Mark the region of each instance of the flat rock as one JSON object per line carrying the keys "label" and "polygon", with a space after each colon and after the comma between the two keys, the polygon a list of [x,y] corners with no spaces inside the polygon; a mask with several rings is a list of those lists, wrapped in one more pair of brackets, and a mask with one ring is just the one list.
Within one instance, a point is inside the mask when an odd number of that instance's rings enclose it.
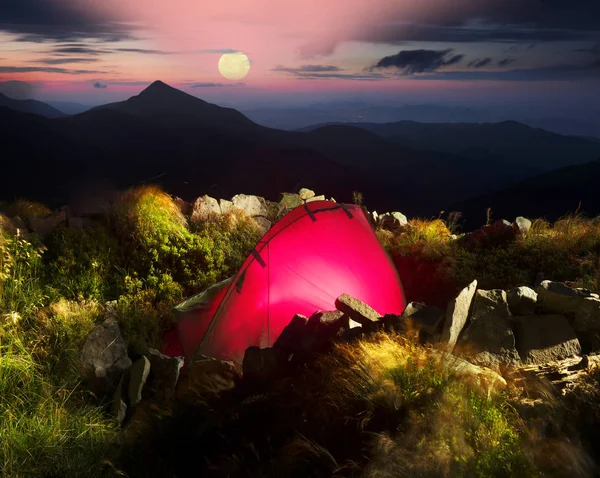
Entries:
{"label": "flat rock", "polygon": [[477,281],[475,280],[460,292],[457,297],[449,302],[445,320],[441,337],[441,341],[447,351],[452,352],[465,325],[469,316],[470,309],[477,286]]}
{"label": "flat rock", "polygon": [[322,201],[326,200],[325,196],[323,195],[318,195],[320,196],[315,196],[306,200],[306,203],[308,203],[316,201]]}
{"label": "flat rock", "polygon": [[252,217],[259,216],[267,217],[269,213],[265,200],[256,196],[252,195],[238,194],[232,198],[233,207],[243,210],[247,215]]}
{"label": "flat rock", "polygon": [[510,311],[514,316],[530,315],[534,313],[537,303],[537,294],[533,289],[524,286],[512,289],[507,294],[507,299]]}
{"label": "flat rock", "polygon": [[149,385],[153,392],[158,398],[167,400],[171,398],[175,393],[181,370],[184,364],[184,357],[171,357],[163,354],[159,351],[155,349],[149,349],[148,354],[151,366],[150,370]]}
{"label": "flat rock", "polygon": [[219,214],[221,213],[221,209],[217,200],[207,195],[205,195],[196,199],[196,200],[193,204],[193,208],[191,216],[191,222],[201,222],[205,220],[212,215]]}
{"label": "flat rock", "polygon": [[369,326],[371,323],[378,322],[381,315],[367,304],[347,294],[343,294],[337,298],[335,303],[336,309],[349,316],[349,318],[359,323],[364,326]]}
{"label": "flat rock", "polygon": [[505,291],[498,289],[493,290],[478,290],[475,295],[470,323],[461,337],[461,348],[464,354],[469,356],[469,360],[478,365],[497,367],[501,365],[519,365],[520,358],[515,345],[515,337],[511,327],[511,315],[509,310]]}
{"label": "flat rock", "polygon": [[411,302],[406,307],[401,317],[402,317],[401,327],[413,330],[422,330],[430,335],[435,335],[438,331],[438,327],[440,327],[445,316],[445,311],[438,308],[421,303]]}
{"label": "flat rock", "polygon": [[96,393],[112,393],[116,387],[124,372],[130,368],[132,364],[127,355],[127,346],[121,334],[117,321],[110,316],[101,324],[95,327],[87,338],[81,353],[80,360],[82,372],[86,377],[89,387]]}
{"label": "flat rock", "polygon": [[578,332],[585,332],[596,329],[600,329],[600,300],[596,295],[585,289],[573,289],[560,282],[543,281],[537,289],[539,308],[547,312],[565,315],[572,323],[574,329]]}
{"label": "flat rock", "polygon": [[545,315],[543,316],[520,316],[513,319],[516,338],[516,347],[523,362],[527,364],[540,364],[564,359],[581,353],[581,346],[572,327],[563,315]]}
{"label": "flat rock", "polygon": [[151,369],[150,361],[144,356],[143,356],[133,364],[130,370],[129,377],[128,392],[129,402],[130,406],[135,406],[141,401],[143,389]]}

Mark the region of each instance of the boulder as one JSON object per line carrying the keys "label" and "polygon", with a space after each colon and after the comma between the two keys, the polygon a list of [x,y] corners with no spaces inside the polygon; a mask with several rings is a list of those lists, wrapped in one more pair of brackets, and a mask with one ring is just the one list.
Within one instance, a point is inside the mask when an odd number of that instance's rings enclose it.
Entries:
{"label": "boulder", "polygon": [[378,216],[377,220],[380,226],[385,229],[394,230],[398,229],[407,225],[408,221],[405,215],[399,212],[394,212],[390,213],[386,213]]}
{"label": "boulder", "polygon": [[532,222],[528,219],[524,217],[520,216],[518,217],[517,217],[515,221],[515,225],[518,230],[522,235],[526,235],[530,230],[532,225]]}
{"label": "boulder", "polygon": [[95,327],[86,339],[80,358],[81,369],[91,390],[95,393],[100,394],[113,393],[124,372],[130,368],[132,364],[127,355],[127,346],[121,334],[117,321],[109,316],[102,324]]}
{"label": "boulder", "polygon": [[516,347],[523,362],[530,364],[541,364],[564,359],[581,353],[581,346],[572,327],[563,315],[545,315],[543,316],[520,316],[513,319],[516,338]]}
{"label": "boulder", "polygon": [[494,371],[488,368],[475,365],[448,353],[431,350],[435,357],[437,355],[446,367],[459,376],[474,380],[476,384],[486,390],[488,395],[495,390],[507,388],[507,382],[503,377]]}
{"label": "boulder", "polygon": [[32,217],[28,218],[30,229],[34,232],[43,240],[45,238],[61,224],[65,223],[67,220],[66,212],[63,210],[46,217]]}
{"label": "boulder", "polygon": [[324,312],[318,311],[309,318],[305,328],[305,333],[302,339],[302,344],[305,351],[310,353],[325,351],[333,342],[336,338],[340,337],[345,331],[349,329],[349,318],[342,312],[337,310]]}
{"label": "boulder", "polygon": [[401,317],[403,319],[400,323],[400,327],[407,330],[414,330],[425,332],[427,335],[432,336],[438,333],[440,327],[445,316],[445,311],[442,310],[436,307],[426,305],[422,303],[411,302],[406,307]]}
{"label": "boulder", "polygon": [[318,195],[320,196],[315,196],[306,200],[306,203],[314,202],[315,201],[323,201],[325,200],[325,196],[323,195]]}
{"label": "boulder", "polygon": [[233,203],[231,201],[223,199],[219,200],[220,211],[223,215],[231,211],[233,207]]}
{"label": "boulder", "polygon": [[501,365],[516,365],[521,361],[515,345],[515,337],[511,327],[511,316],[508,306],[505,290],[496,289],[494,290],[478,290],[475,295],[470,323],[464,332],[461,339],[461,349],[469,356],[471,361],[478,365],[497,367]]}
{"label": "boulder", "polygon": [[381,315],[365,303],[347,294],[343,294],[336,299],[335,305],[337,310],[340,311],[349,316],[349,318],[362,325],[368,327],[374,323],[378,322]]}
{"label": "boulder", "polygon": [[244,380],[260,383],[266,383],[279,378],[284,374],[287,369],[289,355],[280,349],[276,348],[269,348],[261,349],[256,346],[251,346],[245,352],[242,364],[243,374]]}
{"label": "boulder", "polygon": [[178,197],[174,197],[174,202],[179,209],[182,214],[187,217],[192,215],[193,210],[193,205],[190,203]]}
{"label": "boulder", "polygon": [[546,281],[542,282],[538,288],[538,304],[540,309],[550,313],[565,315],[571,322],[576,332],[586,332],[590,330],[600,329],[600,300],[597,295],[585,289],[573,289],[560,282]]}
{"label": "boulder", "polygon": [[212,215],[221,213],[221,209],[217,200],[207,195],[205,195],[200,197],[194,202],[191,217],[191,222],[201,222],[205,220]]}
{"label": "boulder", "polygon": [[247,215],[252,217],[259,216],[267,217],[269,213],[265,200],[256,196],[242,194],[238,194],[232,198],[233,207],[243,210]]}
{"label": "boulder", "polygon": [[306,325],[309,320],[304,316],[297,313],[292,319],[288,325],[283,330],[273,345],[273,348],[278,348],[284,350],[285,352],[292,353],[301,351],[302,347],[302,342],[305,332]]}
{"label": "boulder", "polygon": [[469,316],[470,309],[477,286],[477,281],[475,280],[461,291],[456,298],[449,302],[442,333],[440,340],[447,351],[452,352],[465,325]]}
{"label": "boulder", "polygon": [[299,194],[282,193],[284,194],[279,204],[285,210],[290,210],[302,205],[304,202]]}
{"label": "boulder", "polygon": [[163,354],[159,351],[155,349],[148,349],[148,355],[150,362],[150,368],[149,387],[155,397],[166,400],[170,399],[175,393],[181,370],[184,364],[184,357],[171,357]]}
{"label": "boulder", "polygon": [[258,216],[252,218],[253,220],[258,226],[262,234],[262,235],[266,234],[271,227],[272,223],[267,218]]}
{"label": "boulder", "polygon": [[204,359],[192,362],[188,366],[186,374],[181,377],[177,385],[176,393],[178,400],[194,403],[200,402],[205,404],[207,399],[214,397],[223,392],[233,389],[239,380],[239,375],[234,365],[230,362],[209,358]]}
{"label": "boulder", "polygon": [[314,197],[315,197],[315,192],[311,190],[306,188],[301,188],[298,194],[300,198],[304,201],[306,201]]}
{"label": "boulder", "polygon": [[135,406],[141,401],[143,388],[146,383],[151,367],[150,361],[144,356],[143,356],[133,364],[129,372],[128,395],[130,406]]}
{"label": "boulder", "polygon": [[534,313],[537,303],[537,294],[533,289],[523,286],[512,289],[507,293],[507,299],[510,311],[513,315],[517,316],[530,315]]}

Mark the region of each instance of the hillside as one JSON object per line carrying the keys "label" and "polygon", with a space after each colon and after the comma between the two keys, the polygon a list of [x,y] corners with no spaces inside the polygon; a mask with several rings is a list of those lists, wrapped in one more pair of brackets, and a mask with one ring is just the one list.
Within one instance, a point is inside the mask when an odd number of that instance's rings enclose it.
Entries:
{"label": "hillside", "polygon": [[[245,197],[231,198],[231,204],[261,207],[223,209],[227,202],[201,197],[191,205],[175,199],[155,186],[119,191],[97,214],[84,216],[69,207],[56,210],[24,200],[1,206],[0,215],[0,474],[4,476],[183,477],[192,469],[206,476],[305,477],[374,475],[449,476],[596,476],[598,468],[600,394],[598,390],[600,340],[592,328],[600,318],[598,292],[600,231],[597,222],[571,216],[552,225],[535,219],[529,229],[497,224],[472,235],[452,235],[452,222],[409,219],[404,223],[373,221],[374,230],[401,277],[408,305],[402,315],[380,315],[365,304],[335,301],[336,311],[295,318],[270,348],[249,347],[241,365],[204,358],[181,369],[183,359],[172,353],[173,307],[184,299],[235,274],[269,227],[290,209],[289,200],[305,209],[299,193],[291,192],[281,201]],[[448,352],[446,333],[451,327],[455,342]],[[302,190],[307,202],[315,192]],[[350,327],[348,315],[361,326]],[[340,235],[340,245],[353,238]],[[491,358],[510,361],[499,366]],[[310,247],[318,247],[318,232]]]}
{"label": "hillside", "polygon": [[18,111],[39,115],[48,118],[56,118],[64,116],[66,115],[54,107],[40,101],[28,99],[29,100],[16,100],[8,97],[0,92],[0,107],[6,107]]}

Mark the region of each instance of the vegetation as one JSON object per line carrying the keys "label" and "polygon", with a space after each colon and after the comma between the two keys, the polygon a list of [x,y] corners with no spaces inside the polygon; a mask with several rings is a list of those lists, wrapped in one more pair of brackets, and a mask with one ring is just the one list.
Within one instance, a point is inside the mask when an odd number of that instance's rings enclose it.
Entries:
{"label": "vegetation", "polygon": [[[217,402],[202,396],[192,403],[177,403],[169,418],[155,422],[153,432],[129,438],[116,428],[102,402],[82,388],[78,359],[88,333],[104,318],[106,302],[111,300],[132,358],[160,346],[163,333],[173,325],[172,306],[179,300],[234,274],[261,236],[255,222],[239,212],[210,216],[198,223],[191,223],[168,194],[153,185],[128,190],[103,216],[77,228],[60,226],[42,240],[26,230],[31,218],[40,218],[53,213],[43,205],[20,200],[5,207],[0,214],[0,476],[114,476],[120,467],[133,476],[141,470],[161,477],[184,471],[184,465],[211,475],[348,476],[361,473],[367,476],[532,476],[549,471],[542,464],[545,443],[540,442],[512,390],[489,390],[462,377],[432,351],[393,335],[381,335],[359,344],[341,346],[296,376],[258,391],[234,388]],[[466,247],[453,219],[414,220],[395,231],[376,231],[398,267],[408,298],[442,306],[463,286],[477,278],[482,288],[507,288],[532,283],[537,274],[600,292],[600,221],[570,215],[552,224],[537,219],[526,236],[491,247]],[[576,402],[561,402],[564,423],[588,420],[598,424],[597,375],[590,375]],[[199,464],[196,450],[203,449],[207,460]],[[592,426],[588,427],[588,439],[595,440]],[[586,410],[575,416],[573,410]]]}

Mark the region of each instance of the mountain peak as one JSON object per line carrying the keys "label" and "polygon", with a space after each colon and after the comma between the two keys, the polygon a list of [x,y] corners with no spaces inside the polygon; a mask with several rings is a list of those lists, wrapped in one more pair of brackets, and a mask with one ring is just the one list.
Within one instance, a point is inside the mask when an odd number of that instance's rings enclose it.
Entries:
{"label": "mountain peak", "polygon": [[140,95],[159,94],[163,94],[167,92],[180,92],[180,91],[159,80],[155,81],[140,93]]}

